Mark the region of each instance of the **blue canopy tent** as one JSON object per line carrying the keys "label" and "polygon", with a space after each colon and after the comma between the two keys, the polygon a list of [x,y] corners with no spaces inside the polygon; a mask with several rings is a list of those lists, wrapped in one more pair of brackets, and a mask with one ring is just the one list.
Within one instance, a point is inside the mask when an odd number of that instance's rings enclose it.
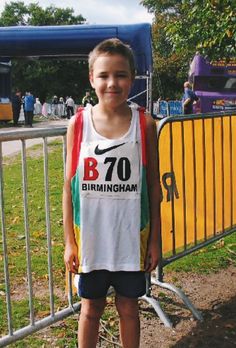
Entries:
{"label": "blue canopy tent", "polygon": [[135,57],[137,73],[137,79],[131,92],[131,100],[145,106],[150,110],[151,100],[151,90],[149,87],[151,83],[152,69],[152,56],[151,33],[151,28],[150,24],[144,23],[139,24],[127,25],[79,25],[57,26],[36,26],[0,27],[0,61],[7,58],[36,57],[40,59],[51,57],[78,57],[78,59],[86,59],[89,53],[97,43],[107,38],[116,37],[129,45],[133,49]]}

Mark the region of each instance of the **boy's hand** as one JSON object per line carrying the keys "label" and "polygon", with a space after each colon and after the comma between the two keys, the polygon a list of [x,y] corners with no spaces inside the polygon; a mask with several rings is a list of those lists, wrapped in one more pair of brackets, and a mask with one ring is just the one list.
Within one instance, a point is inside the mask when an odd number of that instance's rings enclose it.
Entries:
{"label": "boy's hand", "polygon": [[76,244],[74,242],[73,244],[67,243],[65,247],[64,257],[64,261],[66,266],[68,270],[69,271],[73,273],[78,273],[79,264],[78,255],[78,248]]}
{"label": "boy's hand", "polygon": [[145,272],[149,272],[153,271],[157,267],[159,259],[159,253],[157,243],[150,243],[148,246],[145,262]]}

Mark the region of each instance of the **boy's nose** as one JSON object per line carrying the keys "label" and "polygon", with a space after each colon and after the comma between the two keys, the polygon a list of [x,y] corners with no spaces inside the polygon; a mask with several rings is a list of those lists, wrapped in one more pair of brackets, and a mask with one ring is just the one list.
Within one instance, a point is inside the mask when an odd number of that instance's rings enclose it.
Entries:
{"label": "boy's nose", "polygon": [[111,77],[110,77],[108,81],[108,86],[110,87],[115,85],[116,83],[116,82],[115,78]]}

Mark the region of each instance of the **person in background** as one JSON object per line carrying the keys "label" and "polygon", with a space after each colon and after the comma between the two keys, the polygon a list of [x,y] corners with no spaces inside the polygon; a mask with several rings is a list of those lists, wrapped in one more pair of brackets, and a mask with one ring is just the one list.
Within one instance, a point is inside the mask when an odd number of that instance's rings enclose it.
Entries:
{"label": "person in background", "polygon": [[[150,272],[156,268],[159,256],[158,242],[159,218],[160,189],[158,173],[156,124],[152,117],[139,108],[131,107],[127,104],[127,99],[135,77],[135,68],[134,57],[131,49],[119,40],[115,38],[102,41],[89,55],[89,70],[90,82],[98,98],[98,104],[90,108],[85,108],[80,111],[70,120],[67,135],[67,150],[66,177],[63,192],[63,217],[65,241],[64,261],[68,271],[79,274],[78,290],[82,303],[79,321],[78,344],[79,348],[95,348],[97,344],[100,318],[105,308],[108,288],[112,285],[115,290],[115,303],[120,319],[120,335],[122,348],[139,348],[140,328],[138,298],[146,293],[145,272]],[[109,192],[105,189],[109,186]]]}
{"label": "person in background", "polygon": [[90,92],[91,91],[87,90],[85,95],[82,100],[82,104],[85,108],[87,104],[89,104],[93,106],[95,104],[93,99],[90,94]]}
{"label": "person in background", "polygon": [[62,97],[59,98],[58,107],[58,116],[60,117],[64,117],[65,113],[65,107],[64,98]]}
{"label": "person in background", "polygon": [[66,104],[67,115],[67,119],[70,119],[74,114],[75,103],[71,95],[70,97],[68,97],[65,104]]}
{"label": "person in background", "polygon": [[17,91],[13,94],[12,99],[12,104],[13,118],[13,122],[14,126],[18,126],[19,116],[20,118],[21,104],[21,92]]}
{"label": "person in background", "polygon": [[184,84],[184,93],[182,101],[183,103],[183,110],[184,114],[192,114],[193,112],[193,106],[194,102],[195,102],[199,99],[196,94],[192,91],[190,83],[187,80]]}
{"label": "person in background", "polygon": [[58,115],[58,98],[55,94],[52,99],[52,112],[51,110],[52,115],[56,115],[54,116]]}
{"label": "person in background", "polygon": [[24,103],[25,121],[25,125],[31,127],[33,127],[32,122],[33,124],[34,109],[35,99],[31,92],[26,92],[24,99]]}
{"label": "person in background", "polygon": [[35,102],[34,109],[34,114],[37,115],[41,115],[42,113],[42,105],[38,97],[37,97]]}

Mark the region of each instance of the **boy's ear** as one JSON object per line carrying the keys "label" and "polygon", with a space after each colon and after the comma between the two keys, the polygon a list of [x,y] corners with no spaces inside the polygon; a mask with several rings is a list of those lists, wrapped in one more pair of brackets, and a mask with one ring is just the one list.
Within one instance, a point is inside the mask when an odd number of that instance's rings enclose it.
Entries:
{"label": "boy's ear", "polygon": [[89,74],[89,80],[92,87],[94,88],[93,79],[93,75],[91,71]]}

